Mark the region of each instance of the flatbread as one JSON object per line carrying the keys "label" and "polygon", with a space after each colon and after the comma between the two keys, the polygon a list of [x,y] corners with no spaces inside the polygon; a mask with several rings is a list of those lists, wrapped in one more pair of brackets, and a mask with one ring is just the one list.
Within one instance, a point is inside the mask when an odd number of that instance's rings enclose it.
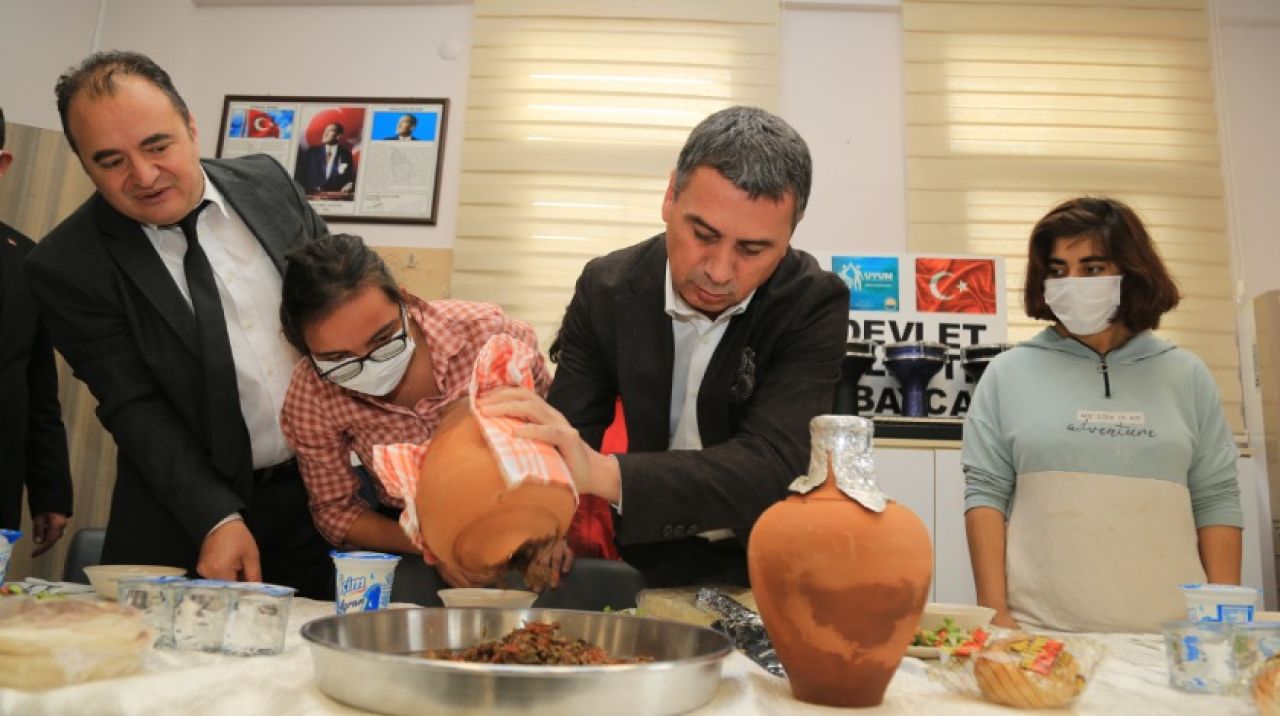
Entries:
{"label": "flatbread", "polygon": [[69,600],[31,601],[6,604],[0,615],[0,687],[36,690],[135,673],[141,669],[142,657],[153,641],[153,636],[138,612],[132,608],[112,603]]}

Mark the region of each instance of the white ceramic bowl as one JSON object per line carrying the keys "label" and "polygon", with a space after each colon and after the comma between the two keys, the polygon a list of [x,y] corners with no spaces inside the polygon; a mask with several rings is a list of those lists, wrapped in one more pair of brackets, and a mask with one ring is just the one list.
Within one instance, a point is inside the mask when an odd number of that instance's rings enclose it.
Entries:
{"label": "white ceramic bowl", "polygon": [[134,577],[173,576],[186,576],[186,570],[178,567],[154,565],[127,565],[111,564],[86,566],[84,570],[89,579],[90,583],[101,596],[112,601],[118,601],[118,582],[121,578]]}
{"label": "white ceramic bowl", "polygon": [[446,607],[486,607],[509,608],[530,608],[539,595],[531,591],[485,588],[450,588],[438,590],[438,594]]}
{"label": "white ceramic bowl", "polygon": [[988,625],[995,614],[995,609],[980,606],[945,603],[928,603],[923,613],[919,628],[923,630],[932,630],[941,627],[945,618],[950,617],[957,628],[968,630]]}

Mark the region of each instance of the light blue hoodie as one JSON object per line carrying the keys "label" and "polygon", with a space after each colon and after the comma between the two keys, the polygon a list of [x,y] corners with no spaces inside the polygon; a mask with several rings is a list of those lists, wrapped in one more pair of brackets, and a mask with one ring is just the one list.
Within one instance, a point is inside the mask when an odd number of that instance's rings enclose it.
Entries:
{"label": "light blue hoodie", "polygon": [[1008,514],[1018,475],[1054,471],[1166,480],[1188,487],[1196,528],[1212,525],[1244,526],[1236,473],[1237,450],[1222,414],[1220,396],[1208,369],[1198,357],[1144,331],[1102,357],[1076,339],[1062,337],[1050,327],[993,360],[980,381],[965,421],[962,460],[966,477],[965,508],[989,506]]}

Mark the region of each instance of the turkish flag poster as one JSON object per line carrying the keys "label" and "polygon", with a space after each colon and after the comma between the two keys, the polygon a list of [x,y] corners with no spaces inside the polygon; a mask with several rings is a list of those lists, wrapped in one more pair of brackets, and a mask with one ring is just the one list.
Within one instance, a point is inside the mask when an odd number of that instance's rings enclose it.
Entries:
{"label": "turkish flag poster", "polygon": [[916,307],[918,311],[931,313],[984,314],[992,315],[997,313],[997,291],[995,262],[990,259],[933,258],[919,257],[915,262]]}
{"label": "turkish flag poster", "polygon": [[[815,253],[815,257],[850,289],[848,341],[868,341],[885,346],[907,344],[945,348],[946,358],[943,367],[928,380],[927,415],[931,418],[960,418],[967,412],[976,382],[964,371],[960,356],[966,347],[1003,344],[1007,341],[1007,291],[1004,258],[989,255],[887,254]],[[876,361],[859,376],[854,397],[858,415],[899,416],[905,398],[902,386],[883,361],[884,349],[875,347]]]}

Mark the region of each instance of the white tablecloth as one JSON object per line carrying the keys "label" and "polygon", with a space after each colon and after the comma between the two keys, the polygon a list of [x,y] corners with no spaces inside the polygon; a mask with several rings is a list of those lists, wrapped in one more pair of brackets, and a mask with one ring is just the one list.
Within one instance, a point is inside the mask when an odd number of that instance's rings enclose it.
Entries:
{"label": "white tablecloth", "polygon": [[[298,630],[305,621],[333,614],[333,603],[295,599],[285,651],[280,656],[247,658],[171,650],[155,650],[143,674],[35,693],[0,689],[0,715],[50,715],[181,714],[217,716],[343,714],[366,713],[331,700],[321,692],[314,681],[310,653]],[[722,681],[713,701],[694,714],[703,715],[794,714],[799,716],[836,713],[881,714],[1009,714],[1015,711],[949,692],[926,678],[926,662],[906,658],[892,681],[883,704],[873,709],[845,710],[806,705],[793,700],[785,681],[769,675],[737,652],[725,661]],[[1108,635],[1094,637],[1106,645],[1108,654],[1099,667],[1092,684],[1071,710],[1078,714],[1138,714],[1148,716],[1171,714],[1228,716],[1257,713],[1245,698],[1186,694],[1168,686],[1163,643],[1159,636]]]}

